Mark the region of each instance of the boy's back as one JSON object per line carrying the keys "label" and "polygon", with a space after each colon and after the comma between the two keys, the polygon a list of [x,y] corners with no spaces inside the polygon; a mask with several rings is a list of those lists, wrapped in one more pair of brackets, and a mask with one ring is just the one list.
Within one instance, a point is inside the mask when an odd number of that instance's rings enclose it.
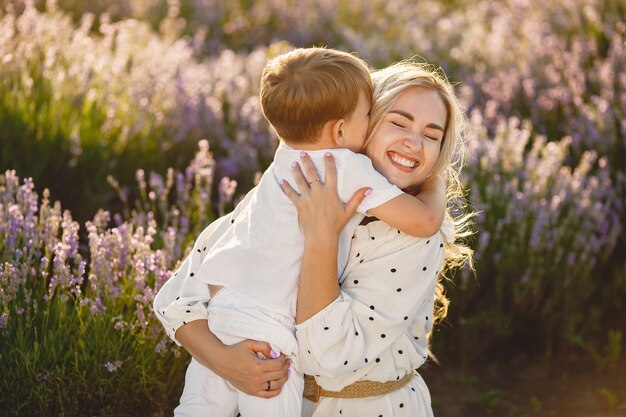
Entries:
{"label": "boy's back", "polygon": [[[324,172],[323,155],[325,148],[347,147],[360,152],[364,144],[372,93],[372,84],[369,70],[365,62],[348,53],[324,48],[304,48],[295,50],[277,57],[268,63],[261,76],[260,100],[264,115],[282,140],[272,164],[264,174],[255,193],[254,197],[234,222],[229,230],[206,256],[198,276],[214,288],[225,286],[251,298],[255,303],[290,318],[295,317],[295,295],[304,240],[299,228],[296,209],[280,189],[280,180],[291,177],[292,163],[298,160],[302,149],[310,150],[319,172]],[[344,149],[336,152],[338,170],[348,157],[357,164],[365,163],[373,171],[370,161]],[[345,256],[342,251],[340,265]]]}
{"label": "boy's back", "polygon": [[[214,245],[204,259],[198,275],[199,279],[213,285],[222,285],[248,297],[264,310],[269,310],[291,318],[295,316],[296,293],[304,242],[304,236],[299,228],[297,210],[281,189],[279,181],[290,176],[292,172],[292,162],[299,159],[300,151],[281,144],[276,153],[274,161],[264,174],[249,203],[234,220],[230,228]],[[346,202],[355,191],[363,187],[370,187],[374,190],[359,207],[359,212],[363,214],[369,209],[400,194],[400,190],[386,181],[383,176],[373,177],[370,173],[374,171],[369,158],[344,149],[331,149],[338,171],[338,189],[340,198]],[[341,272],[346,263],[350,238],[364,215],[352,218],[341,234],[338,259],[338,271]],[[324,172],[324,154],[330,150],[308,151],[319,172]],[[349,172],[345,173],[345,167],[350,167]]]}

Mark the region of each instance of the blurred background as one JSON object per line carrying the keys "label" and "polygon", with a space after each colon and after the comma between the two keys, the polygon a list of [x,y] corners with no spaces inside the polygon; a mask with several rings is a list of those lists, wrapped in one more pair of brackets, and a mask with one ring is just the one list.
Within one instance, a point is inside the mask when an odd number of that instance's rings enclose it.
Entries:
{"label": "blurred background", "polygon": [[435,329],[432,350],[439,360],[420,369],[430,388],[437,416],[626,416],[626,363],[623,352],[626,323],[626,209],[626,3],[622,0],[299,0],[242,0],[2,1],[0,11],[0,414],[10,416],[76,416],[169,415],[180,394],[188,355],[169,341],[151,312],[151,300],[199,232],[216,216],[229,211],[271,161],[278,139],[262,117],[257,96],[261,72],[267,60],[296,46],[321,45],[357,53],[375,69],[409,57],[442,66],[465,104],[471,128],[464,178],[469,206],[478,213],[470,243],[476,252],[476,273],[457,271],[446,285],[451,304],[448,318]]}

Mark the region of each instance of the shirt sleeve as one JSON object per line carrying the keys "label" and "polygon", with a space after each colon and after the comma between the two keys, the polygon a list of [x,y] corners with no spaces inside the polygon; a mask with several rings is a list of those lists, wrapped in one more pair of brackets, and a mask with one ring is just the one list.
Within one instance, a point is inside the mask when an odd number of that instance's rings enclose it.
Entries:
{"label": "shirt sleeve", "polygon": [[207,284],[196,277],[192,271],[196,271],[210,249],[231,225],[235,217],[249,202],[253,193],[253,188],[246,196],[234,211],[216,220],[203,230],[195,242],[192,250],[157,293],[153,302],[153,310],[155,315],[163,325],[167,334],[176,344],[180,346],[174,335],[180,326],[192,321],[202,319],[208,319],[207,307],[210,299],[210,292]]}
{"label": "shirt sleeve", "polygon": [[153,303],[154,313],[165,328],[167,334],[176,344],[181,345],[174,336],[178,328],[191,321],[202,319],[207,319],[207,308],[210,297],[208,285],[202,281],[194,278],[194,274],[189,271],[196,270],[202,259],[202,250],[206,247],[204,242],[209,238],[223,233],[223,228],[229,224],[230,214],[212,222],[200,235],[196,241],[191,252],[187,256],[169,279],[158,292]]}
{"label": "shirt sleeve", "polygon": [[343,283],[341,294],[336,300],[312,317],[296,326],[303,372],[321,377],[336,377],[361,370],[366,373],[367,367],[375,366],[376,360],[409,331],[418,311],[423,311],[425,305],[432,305],[435,285],[442,259],[441,238],[438,234],[429,239],[416,239],[403,235],[396,238],[405,243],[409,238],[412,244],[402,247],[403,242],[397,242],[397,247],[379,256],[375,255],[368,260],[367,249],[351,254],[360,258],[349,271]]}
{"label": "shirt sleeve", "polygon": [[342,165],[339,169],[338,182],[338,190],[340,197],[343,201],[347,201],[357,189],[369,186],[372,190],[371,194],[366,197],[357,208],[357,212],[364,214],[369,210],[379,206],[404,193],[397,186],[392,184],[381,174],[375,170],[370,159],[364,155],[352,153],[347,153],[343,156]]}

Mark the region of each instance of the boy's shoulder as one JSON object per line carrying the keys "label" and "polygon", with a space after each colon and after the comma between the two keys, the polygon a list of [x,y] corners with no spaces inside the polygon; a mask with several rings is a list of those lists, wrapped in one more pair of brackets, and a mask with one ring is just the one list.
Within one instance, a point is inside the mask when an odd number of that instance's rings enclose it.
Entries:
{"label": "boy's shoulder", "polygon": [[342,148],[330,150],[333,156],[337,162],[338,167],[341,165],[353,166],[357,165],[369,170],[373,168],[371,160],[368,156],[363,154],[354,152],[348,149]]}
{"label": "boy's shoulder", "polygon": [[[360,161],[366,163],[371,160],[367,156],[353,151],[346,148],[320,148],[322,149],[306,150],[307,154],[314,160],[323,160],[324,156],[327,152],[331,153],[338,163],[345,161]],[[279,147],[278,147],[274,156],[274,162],[280,164],[287,162],[291,165],[291,162],[300,158],[301,150],[292,148],[285,144],[281,143]]]}

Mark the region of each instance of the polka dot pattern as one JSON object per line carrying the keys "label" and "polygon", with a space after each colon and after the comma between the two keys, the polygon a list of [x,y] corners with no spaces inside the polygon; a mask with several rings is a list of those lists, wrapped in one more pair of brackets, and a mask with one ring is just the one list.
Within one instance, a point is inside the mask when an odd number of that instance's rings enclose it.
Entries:
{"label": "polka dot pattern", "polygon": [[[416,346],[426,346],[424,323],[431,321],[433,288],[427,286],[434,282],[439,270],[443,244],[437,245],[438,239],[418,240],[420,249],[408,248],[401,253],[387,249],[392,255],[380,255],[379,248],[402,241],[405,246],[413,239],[396,229],[385,228],[381,233],[371,233],[369,227],[382,222],[373,222],[365,228],[366,234],[354,240],[341,290],[356,301],[349,301],[361,309],[351,308],[342,316],[336,316],[338,309],[344,302],[340,299],[332,303],[315,317],[315,326],[298,330],[308,341],[308,345],[317,348],[304,350],[307,354],[301,355],[301,360],[308,364],[316,363],[320,366],[326,358],[319,358],[317,352],[330,352],[325,348],[331,344],[343,343],[351,349],[344,349],[345,357],[333,358],[334,363],[358,368],[346,373],[350,378],[373,379],[383,371],[393,379],[399,380],[406,371],[420,366],[425,356],[414,351]],[[402,414],[412,415],[411,401],[390,402],[389,407],[395,408],[395,413],[389,408],[373,408],[372,417],[388,415],[387,410],[393,415],[403,408]],[[195,316],[201,301],[192,308],[178,307],[177,312],[167,309],[168,315],[178,315],[181,324]],[[183,279],[194,277],[198,269],[191,273],[189,264],[182,264],[179,276]],[[332,415],[344,414],[351,415],[348,409],[336,407]],[[398,338],[404,332],[409,332],[410,341],[399,343]],[[180,307],[188,303],[184,296],[175,299]],[[191,256],[204,256],[195,247]],[[309,374],[318,375],[327,373],[318,371]],[[428,300],[423,304],[415,301],[420,299]],[[175,332],[177,325],[173,325],[171,331]],[[387,347],[381,350],[380,343]],[[189,317],[182,321],[185,313]],[[390,374],[389,369],[396,369]]]}

